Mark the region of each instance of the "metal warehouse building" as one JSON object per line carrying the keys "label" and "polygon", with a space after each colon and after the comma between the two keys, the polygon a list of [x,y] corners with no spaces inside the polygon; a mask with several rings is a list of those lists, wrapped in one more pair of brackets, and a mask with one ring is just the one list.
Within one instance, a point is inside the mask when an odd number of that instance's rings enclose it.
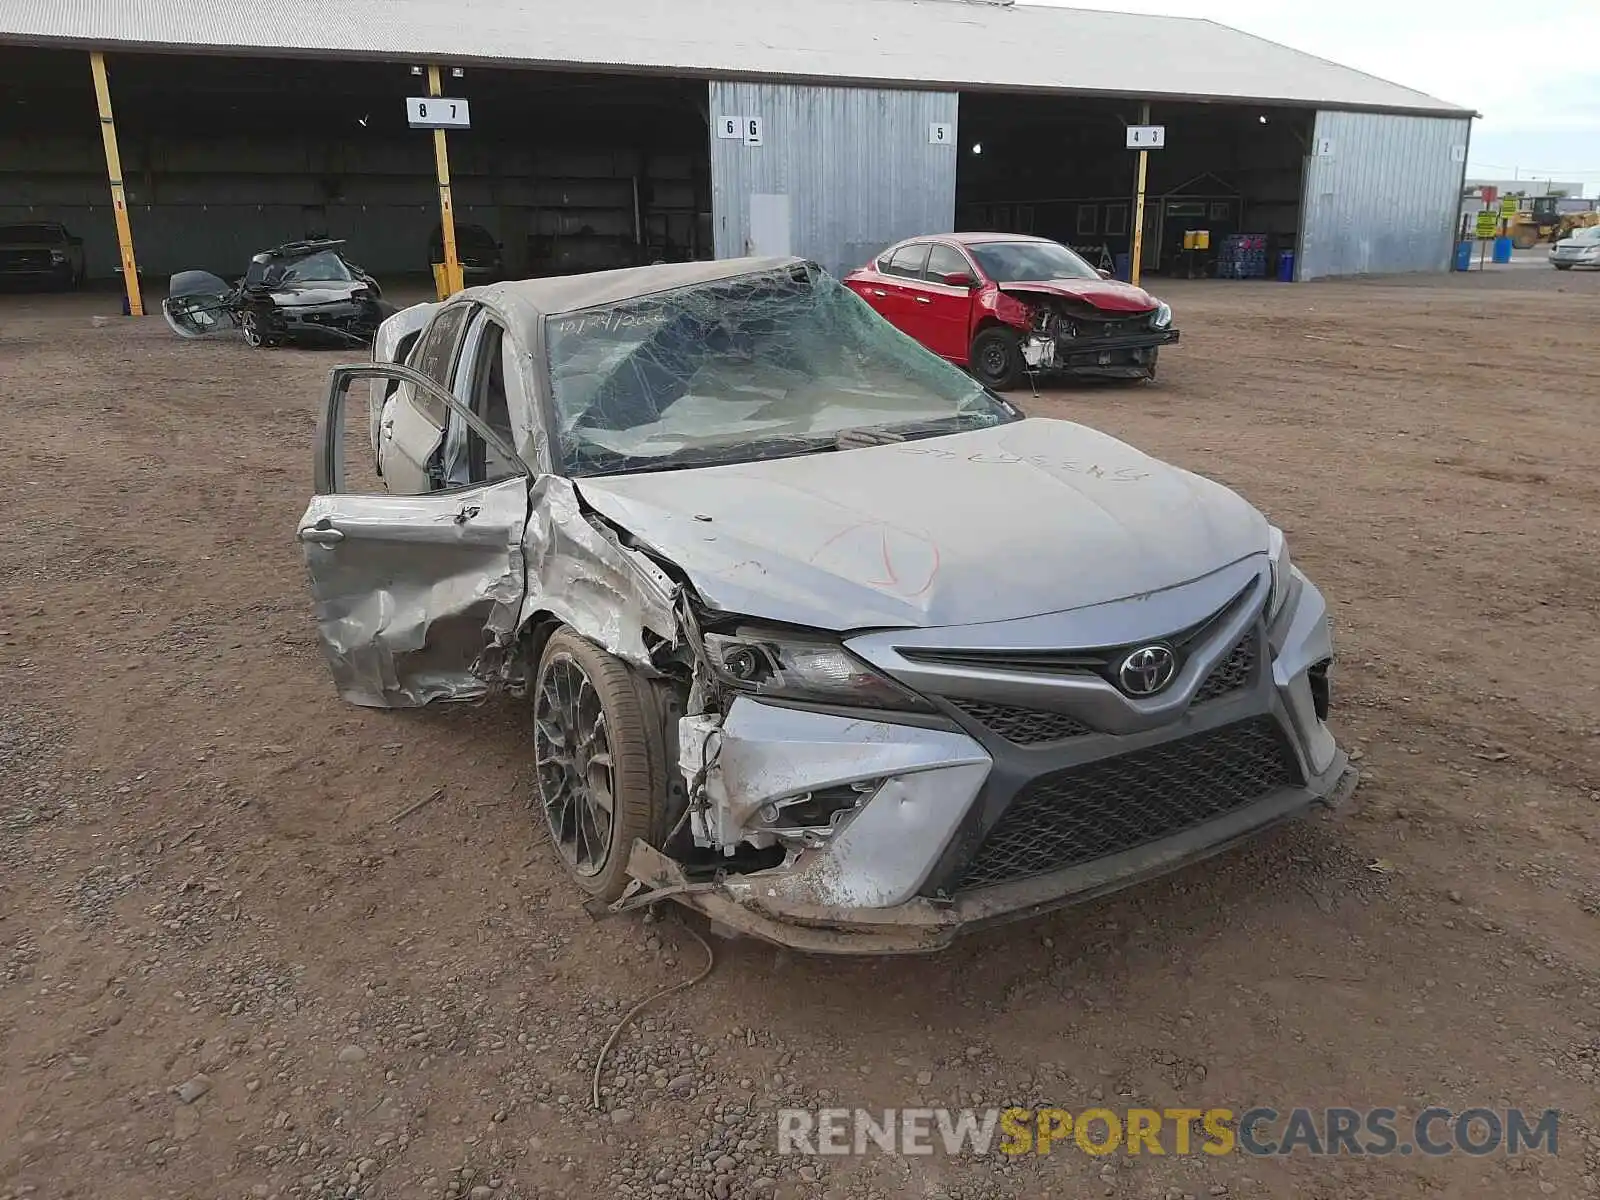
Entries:
{"label": "metal warehouse building", "polygon": [[681,259],[792,252],[847,271],[889,242],[914,234],[976,228],[1050,235],[1107,264],[1130,250],[1136,156],[1125,144],[1129,124],[1162,124],[1167,145],[1150,156],[1142,263],[1146,271],[1178,270],[1185,230],[1261,234],[1271,253],[1295,252],[1298,278],[1448,269],[1473,112],[1212,22],[965,0],[313,0],[115,3],[110,0],[8,0],[0,14],[0,222],[61,221],[86,240],[90,274],[113,275],[119,263],[89,51],[104,53],[133,239],[147,278],[194,265],[232,273],[259,247],[316,234],[349,238],[352,256],[377,273],[426,272],[440,216],[432,138],[409,127],[403,99],[425,93],[419,69],[443,67],[445,94],[470,100],[472,128],[448,135],[457,225],[479,225],[501,244],[508,271],[532,275]]}

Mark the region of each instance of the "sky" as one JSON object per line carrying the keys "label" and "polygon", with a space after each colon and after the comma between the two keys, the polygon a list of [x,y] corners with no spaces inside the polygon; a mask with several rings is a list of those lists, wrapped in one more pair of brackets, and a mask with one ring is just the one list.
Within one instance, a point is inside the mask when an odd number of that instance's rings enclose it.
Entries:
{"label": "sky", "polygon": [[1303,50],[1483,113],[1473,126],[1468,175],[1487,178],[1552,178],[1584,182],[1589,196],[1600,195],[1600,10],[1589,0],[1546,0],[1538,5],[1494,3],[1481,0],[1269,0],[1025,0],[1030,3],[1207,18]]}

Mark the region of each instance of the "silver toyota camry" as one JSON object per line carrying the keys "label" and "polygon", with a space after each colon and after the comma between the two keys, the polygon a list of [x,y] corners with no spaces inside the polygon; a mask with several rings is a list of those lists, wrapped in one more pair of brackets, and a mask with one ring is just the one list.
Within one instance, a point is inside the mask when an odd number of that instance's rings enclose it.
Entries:
{"label": "silver toyota camry", "polygon": [[[815,951],[875,953],[934,950],[962,931],[1096,896],[1209,855],[1314,807],[1341,803],[1357,780],[1327,725],[1333,650],[1324,598],[1292,562],[1283,534],[1238,494],[1077,423],[1032,418],[900,333],[814,264],[783,259],[675,265],[480,287],[391,317],[368,364],[335,369],[318,436],[315,495],[299,526],[323,647],[340,691],[352,703],[395,708],[499,696],[526,707],[532,807],[566,871],[597,914],[671,898],[705,912],[723,929]],[[355,484],[347,467],[348,392],[357,379],[371,383],[371,410],[355,445],[370,443],[378,482]]]}

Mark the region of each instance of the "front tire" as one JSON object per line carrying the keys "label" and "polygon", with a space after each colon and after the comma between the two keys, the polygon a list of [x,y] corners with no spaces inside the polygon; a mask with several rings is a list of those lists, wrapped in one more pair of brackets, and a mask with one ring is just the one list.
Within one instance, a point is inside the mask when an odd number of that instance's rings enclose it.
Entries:
{"label": "front tire", "polygon": [[269,348],[278,344],[278,339],[272,332],[266,318],[255,308],[248,308],[242,313],[240,325],[245,342],[254,348]]}
{"label": "front tire", "polygon": [[1568,263],[1553,263],[1552,265],[1558,270],[1564,271],[1572,269],[1572,264]]}
{"label": "front tire", "polygon": [[1020,337],[1009,328],[991,327],[980,332],[972,343],[969,359],[973,374],[985,385],[997,391],[1013,390],[1021,385],[1025,374],[1025,363],[1022,355]]}
{"label": "front tire", "polygon": [[650,841],[658,828],[661,806],[667,791],[664,766],[649,725],[650,711],[642,685],[625,664],[564,627],[549,638],[542,653],[533,691],[536,775],[535,794],[550,841],[568,874],[583,891],[606,904],[620,898],[629,883],[628,860],[635,839]]}

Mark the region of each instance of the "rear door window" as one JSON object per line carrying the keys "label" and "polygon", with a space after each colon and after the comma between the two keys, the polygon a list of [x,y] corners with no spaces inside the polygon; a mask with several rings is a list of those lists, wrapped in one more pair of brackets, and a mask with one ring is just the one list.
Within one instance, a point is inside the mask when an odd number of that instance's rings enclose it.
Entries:
{"label": "rear door window", "polygon": [[929,243],[915,243],[904,247],[893,254],[886,274],[893,276],[920,281],[929,253]]}
{"label": "rear door window", "polygon": [[[436,315],[411,355],[410,365],[448,390],[452,387],[455,362],[469,311],[469,305],[461,304],[444,309]],[[444,405],[426,395],[413,395],[415,406],[437,427],[443,430],[448,420],[448,411]]]}

